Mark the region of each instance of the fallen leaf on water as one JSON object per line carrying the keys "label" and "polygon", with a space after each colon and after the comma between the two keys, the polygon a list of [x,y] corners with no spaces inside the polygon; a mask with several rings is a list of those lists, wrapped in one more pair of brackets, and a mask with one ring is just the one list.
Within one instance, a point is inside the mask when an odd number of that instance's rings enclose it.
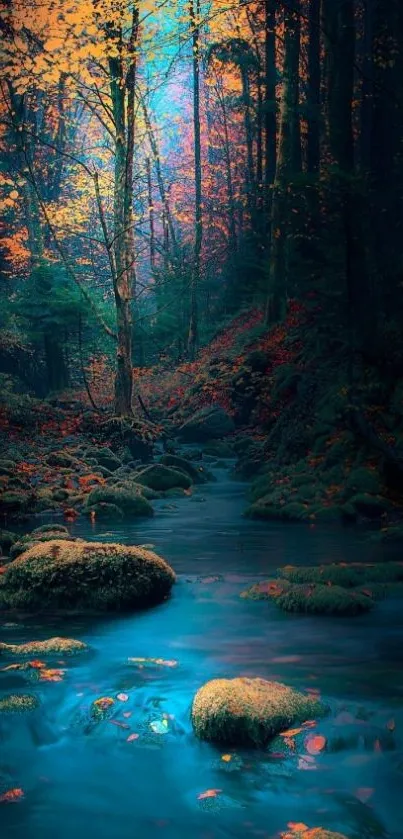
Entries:
{"label": "fallen leaf on water", "polygon": [[378,752],[382,752],[382,749],[381,744],[379,739],[376,739],[374,743],[374,751]]}
{"label": "fallen leaf on water", "polygon": [[132,716],[132,712],[128,711],[129,712],[123,712],[123,717],[128,718],[130,718]]}
{"label": "fallen leaf on water", "polygon": [[296,743],[294,738],[290,737],[285,737],[284,740],[285,744],[291,749],[289,750],[295,751],[296,747]]}
{"label": "fallen leaf on water", "polygon": [[396,727],[396,724],[394,719],[391,719],[387,722],[386,727],[389,731],[394,731]]}
{"label": "fallen leaf on water", "polygon": [[127,742],[131,742],[136,740],[140,738],[139,737],[140,735],[136,733],[133,733],[129,735],[127,739]]}
{"label": "fallen leaf on water", "polygon": [[293,737],[301,733],[302,729],[301,727],[293,729],[290,729],[284,732],[281,732],[280,735],[281,737],[288,738]]}
{"label": "fallen leaf on water", "polygon": [[41,668],[39,671],[39,677],[41,681],[56,682],[61,682],[63,679],[65,671],[60,669],[51,669]]}
{"label": "fallen leaf on water", "polygon": [[129,657],[128,660],[129,663],[138,665],[140,668],[148,664],[169,667],[176,667],[178,663],[176,660],[165,660],[161,658],[153,658],[133,657]]}
{"label": "fallen leaf on water", "polygon": [[209,798],[214,798],[222,792],[222,789],[209,789],[204,792],[199,794],[198,793],[197,799],[199,800],[203,800]]}
{"label": "fallen leaf on water", "polygon": [[366,803],[372,796],[374,792],[374,788],[358,788],[355,792],[355,797],[359,799],[362,803]]}
{"label": "fallen leaf on water", "polygon": [[15,802],[19,800],[24,797],[24,791],[20,788],[11,789],[0,795],[0,802],[2,803],[11,802]]}
{"label": "fallen leaf on water", "polygon": [[230,754],[225,754],[221,756],[221,760],[228,763],[229,762],[232,760],[232,755]]}
{"label": "fallen leaf on water", "polygon": [[125,693],[120,693],[117,695],[117,699],[122,702],[127,702],[129,698],[129,696]]}
{"label": "fallen leaf on water", "polygon": [[123,729],[128,729],[131,727],[126,723],[122,722],[118,720],[109,720],[110,724],[111,724]]}
{"label": "fallen leaf on water", "polygon": [[309,754],[314,755],[318,754],[324,750],[327,742],[325,737],[321,735],[309,735],[305,740],[305,748]]}

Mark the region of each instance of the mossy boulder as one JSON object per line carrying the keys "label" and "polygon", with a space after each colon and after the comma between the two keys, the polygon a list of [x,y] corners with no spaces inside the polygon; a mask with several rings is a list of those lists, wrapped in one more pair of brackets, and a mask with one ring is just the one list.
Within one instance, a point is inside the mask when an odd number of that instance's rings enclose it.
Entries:
{"label": "mossy boulder", "polygon": [[326,706],[317,699],[305,695],[281,683],[267,681],[263,679],[241,677],[232,679],[216,679],[209,682],[199,689],[193,701],[191,713],[192,722],[196,735],[202,739],[223,744],[261,747],[277,734],[288,728],[291,724],[317,718],[328,712]]}
{"label": "mossy boulder", "polygon": [[85,514],[90,518],[94,517],[100,521],[116,521],[123,520],[124,516],[123,510],[115,504],[101,502],[85,508]]}
{"label": "mossy boulder", "polygon": [[321,584],[329,586],[354,587],[361,586],[371,582],[378,583],[385,583],[403,582],[403,562],[385,562],[383,563],[362,563],[340,564],[333,563],[328,565],[314,566],[286,566],[278,569],[279,576],[294,584]]}
{"label": "mossy boulder", "polygon": [[76,458],[72,456],[69,452],[62,450],[52,452],[47,456],[46,461],[50,466],[63,468],[74,469],[78,467],[78,462]]}
{"label": "mossy boulder", "polygon": [[345,495],[348,497],[362,493],[368,493],[372,495],[378,495],[381,489],[381,483],[379,475],[375,470],[372,470],[363,466],[361,466],[351,470],[349,475],[345,484]]}
{"label": "mossy boulder", "polygon": [[197,466],[184,458],[173,454],[167,454],[162,457],[160,463],[168,467],[171,467],[184,473],[189,476],[193,483],[202,484],[208,480],[209,474],[203,466]]}
{"label": "mossy boulder", "polygon": [[10,550],[10,558],[14,560],[28,549],[41,542],[49,542],[55,540],[73,540],[65,526],[55,524],[37,528],[30,533],[23,536],[16,542],[15,542]]}
{"label": "mossy boulder", "polygon": [[189,475],[175,468],[161,464],[152,464],[136,474],[136,482],[159,492],[179,487],[183,489],[189,489],[193,482]]}
{"label": "mossy boulder", "polygon": [[105,504],[112,505],[119,508],[123,513],[125,517],[152,517],[154,514],[153,508],[135,484],[131,486],[127,485],[122,486],[114,485],[103,487],[98,487],[90,492],[86,501],[86,509],[87,511],[100,504]]}
{"label": "mossy boulder", "polygon": [[221,440],[212,440],[206,444],[204,450],[206,454],[225,459],[228,458],[232,458],[236,455],[233,448],[227,441]]}
{"label": "mossy boulder", "polygon": [[280,593],[273,596],[274,601],[279,608],[287,612],[334,616],[355,616],[370,611],[374,605],[374,601],[371,597],[354,590],[346,589],[338,586],[318,585],[292,585]]}
{"label": "mossy boulder", "polygon": [[111,697],[100,697],[93,702],[91,706],[90,713],[91,716],[94,721],[99,722],[109,718],[114,709],[115,704],[115,700]]}
{"label": "mossy boulder", "polygon": [[14,644],[0,643],[0,655],[3,654],[7,656],[17,656],[42,657],[48,655],[73,655],[88,649],[87,645],[83,642],[72,639],[59,637],[55,637],[50,639],[42,641],[33,641],[20,644]]}
{"label": "mossy boulder", "polygon": [[183,423],[178,430],[178,432],[182,439],[188,442],[200,442],[224,437],[234,432],[235,428],[233,419],[219,406],[211,406],[199,410]]}
{"label": "mossy boulder", "polygon": [[0,713],[23,713],[35,710],[39,707],[39,701],[35,696],[27,694],[10,694],[0,698]]}
{"label": "mossy boulder", "polygon": [[165,561],[154,553],[138,547],[96,542],[54,540],[50,542],[37,543],[10,564],[0,578],[0,599],[10,608],[21,608],[34,611],[42,611],[48,609],[104,611],[141,608],[164,600],[168,595],[175,580],[175,574]]}
{"label": "mossy boulder", "polygon": [[272,493],[260,499],[256,502],[249,506],[245,512],[245,516],[253,519],[274,520],[297,521],[308,521],[310,516],[310,511],[307,505],[301,502],[295,501],[291,501],[287,503],[277,503]]}
{"label": "mossy boulder", "polygon": [[94,459],[99,465],[104,467],[112,472],[121,467],[122,463],[112,450],[106,447],[99,448],[91,447],[86,452],[86,458]]}
{"label": "mossy boulder", "polygon": [[9,531],[5,530],[0,530],[0,554],[9,555],[10,550],[17,540],[17,535]]}
{"label": "mossy boulder", "polygon": [[366,518],[375,519],[379,518],[390,510],[391,506],[390,501],[379,495],[375,496],[368,493],[359,493],[351,498],[351,504],[358,513]]}
{"label": "mossy boulder", "polygon": [[11,515],[25,512],[29,508],[30,500],[28,493],[22,490],[13,489],[1,492],[0,495],[0,508],[2,512]]}

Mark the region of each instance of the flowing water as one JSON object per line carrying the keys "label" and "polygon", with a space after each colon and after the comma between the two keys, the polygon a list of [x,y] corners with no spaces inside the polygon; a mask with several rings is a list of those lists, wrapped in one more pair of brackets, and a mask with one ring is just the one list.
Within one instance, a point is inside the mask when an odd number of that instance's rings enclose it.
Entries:
{"label": "flowing water", "polygon": [[[347,620],[284,615],[271,604],[242,600],[238,594],[251,583],[265,578],[280,565],[385,558],[385,552],[360,531],[255,522],[242,518],[246,488],[220,469],[217,483],[198,488],[192,498],[156,502],[156,518],[113,528],[79,522],[73,534],[89,538],[151,545],[172,564],[179,577],[170,599],[160,606],[138,614],[98,618],[1,621],[1,640],[19,642],[61,635],[82,639],[90,645],[90,652],[70,659],[53,658],[48,666],[65,670],[62,682],[34,682],[27,672],[0,672],[0,694],[33,691],[42,702],[33,714],[0,716],[0,791],[21,787],[25,797],[0,805],[0,836],[4,839],[75,839],[92,835],[98,839],[225,839],[257,836],[272,839],[291,822],[339,830],[351,839],[403,839],[403,671],[403,617],[399,600],[380,603],[372,615]],[[223,749],[197,741],[192,732],[188,713],[196,688],[213,677],[257,675],[317,693],[330,704],[331,715],[308,732],[326,737],[326,748],[311,756],[305,731],[286,742],[281,738],[263,751]],[[94,723],[89,712],[92,701],[107,696],[116,699],[110,717]],[[163,663],[129,662],[129,658],[161,659]],[[220,792],[200,798],[208,789]]]}

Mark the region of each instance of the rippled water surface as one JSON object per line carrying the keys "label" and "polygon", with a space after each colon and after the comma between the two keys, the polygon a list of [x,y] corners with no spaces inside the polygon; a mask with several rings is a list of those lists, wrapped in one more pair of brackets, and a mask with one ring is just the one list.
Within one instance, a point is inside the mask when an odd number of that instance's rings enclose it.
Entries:
{"label": "rippled water surface", "polygon": [[[1,640],[16,642],[62,635],[79,638],[90,644],[91,652],[72,659],[53,658],[49,666],[66,670],[62,682],[39,683],[20,671],[0,672],[0,693],[31,691],[41,699],[40,708],[29,716],[0,716],[0,790],[23,788],[24,799],[0,805],[0,836],[5,839],[65,839],[93,836],[97,839],[183,839],[217,839],[260,836],[271,839],[293,821],[340,831],[352,839],[403,838],[403,646],[403,619],[400,601],[382,602],[371,616],[342,620],[284,615],[271,604],[241,600],[238,595],[249,584],[263,578],[280,565],[382,558],[382,548],[372,546],[363,532],[249,521],[240,516],[245,505],[245,485],[231,481],[223,469],[217,483],[198,489],[193,497],[156,503],[156,518],[108,530],[102,525],[76,524],[74,534],[91,538],[151,545],[173,565],[179,577],[170,600],[149,612],[115,618],[27,620],[11,624],[2,619]],[[320,694],[331,706],[331,715],[311,731],[326,738],[326,749],[307,761],[306,732],[296,735],[287,746],[281,738],[265,751],[222,750],[195,740],[189,721],[190,700],[199,686],[212,677],[256,674]],[[103,695],[116,699],[110,719],[94,723],[88,713],[92,702]],[[128,662],[135,657],[163,659],[163,664]],[[221,790],[212,797],[198,798],[206,790]]]}

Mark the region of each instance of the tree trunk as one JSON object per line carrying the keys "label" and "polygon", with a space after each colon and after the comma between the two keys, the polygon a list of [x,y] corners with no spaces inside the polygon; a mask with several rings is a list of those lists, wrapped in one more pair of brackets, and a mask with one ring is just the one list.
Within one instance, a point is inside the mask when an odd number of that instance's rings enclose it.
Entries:
{"label": "tree trunk", "polygon": [[269,286],[266,305],[265,319],[267,323],[280,321],[285,315],[287,291],[287,241],[289,225],[289,203],[288,194],[293,168],[297,132],[296,128],[299,118],[297,110],[298,96],[298,81],[300,40],[298,34],[300,26],[300,0],[295,0],[292,6],[287,6],[284,13],[284,47],[283,86],[280,110],[280,122],[276,172],[273,191],[271,232],[272,230],[272,241],[269,274]]}
{"label": "tree trunk", "polygon": [[273,0],[266,0],[264,5],[265,11],[265,115],[264,119],[265,141],[265,202],[268,216],[270,216],[270,188],[274,181],[276,169],[277,125],[276,110],[276,56],[275,52],[276,30],[276,9],[277,3]]}
{"label": "tree trunk", "polygon": [[321,76],[320,67],[320,0],[310,0],[309,7],[309,33],[308,56],[308,90],[307,94],[308,116],[307,159],[307,171],[312,174],[318,173],[320,164],[320,80]]}
{"label": "tree trunk", "polygon": [[190,0],[189,11],[192,34],[193,54],[193,110],[194,132],[195,220],[194,263],[192,267],[190,303],[190,316],[188,342],[188,350],[190,357],[194,358],[198,343],[198,332],[199,328],[198,317],[198,294],[200,282],[201,262],[201,253],[203,234],[202,193],[201,131],[200,116],[200,71],[199,38],[200,0]]}

